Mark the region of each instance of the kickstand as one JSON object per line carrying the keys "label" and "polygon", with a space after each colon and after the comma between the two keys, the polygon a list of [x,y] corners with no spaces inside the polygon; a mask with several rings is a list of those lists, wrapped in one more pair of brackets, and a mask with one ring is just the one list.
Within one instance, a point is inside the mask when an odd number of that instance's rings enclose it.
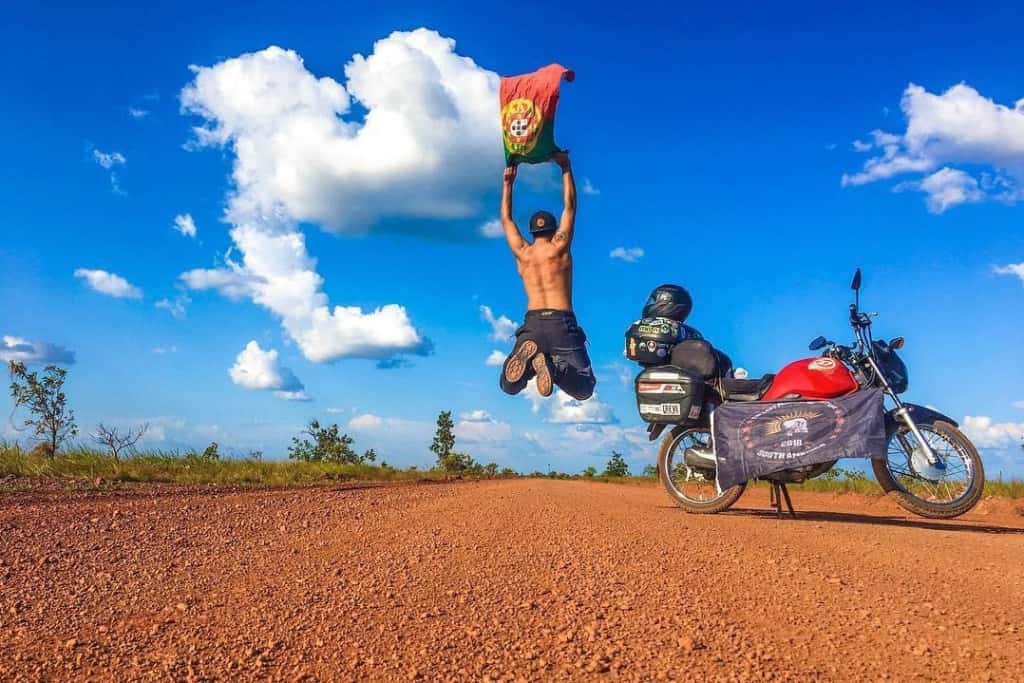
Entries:
{"label": "kickstand", "polygon": [[783,482],[771,481],[770,504],[775,508],[778,518],[781,519],[783,515],[782,503],[784,499],[787,508],[790,515],[795,517],[795,513],[788,490],[787,485]]}

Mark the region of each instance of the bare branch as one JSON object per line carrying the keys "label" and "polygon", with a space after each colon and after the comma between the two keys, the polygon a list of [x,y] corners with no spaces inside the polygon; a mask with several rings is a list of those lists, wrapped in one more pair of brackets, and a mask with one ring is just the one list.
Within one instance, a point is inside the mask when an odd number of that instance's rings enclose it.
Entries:
{"label": "bare branch", "polygon": [[96,433],[92,435],[93,440],[107,448],[115,460],[119,460],[122,453],[135,451],[135,445],[147,432],[149,428],[149,423],[145,423],[134,429],[129,428],[126,433],[122,433],[115,427],[108,427],[101,422],[97,427]]}

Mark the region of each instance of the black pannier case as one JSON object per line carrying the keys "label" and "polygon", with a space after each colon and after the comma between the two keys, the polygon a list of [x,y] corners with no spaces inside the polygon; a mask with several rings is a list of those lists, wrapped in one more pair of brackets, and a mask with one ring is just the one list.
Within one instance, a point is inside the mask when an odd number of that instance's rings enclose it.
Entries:
{"label": "black pannier case", "polygon": [[635,381],[635,390],[639,414],[645,422],[659,424],[681,424],[697,420],[701,415],[705,386],[704,379],[690,372],[674,366],[660,366],[646,369],[639,374]]}

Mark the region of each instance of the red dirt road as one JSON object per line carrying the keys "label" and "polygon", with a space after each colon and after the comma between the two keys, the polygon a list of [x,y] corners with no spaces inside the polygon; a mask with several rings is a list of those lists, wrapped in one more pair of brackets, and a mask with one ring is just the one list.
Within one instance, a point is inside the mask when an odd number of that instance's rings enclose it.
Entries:
{"label": "red dirt road", "polygon": [[800,519],[779,521],[767,515],[767,489],[752,490],[731,514],[687,516],[656,486],[530,480],[509,481],[353,489],[323,487],[273,491],[210,493],[177,490],[66,496],[13,495],[0,498],[0,680],[448,680],[954,680],[1024,680],[1024,517],[1008,502],[987,502],[960,522],[933,522],[908,516],[885,499],[793,492]]}

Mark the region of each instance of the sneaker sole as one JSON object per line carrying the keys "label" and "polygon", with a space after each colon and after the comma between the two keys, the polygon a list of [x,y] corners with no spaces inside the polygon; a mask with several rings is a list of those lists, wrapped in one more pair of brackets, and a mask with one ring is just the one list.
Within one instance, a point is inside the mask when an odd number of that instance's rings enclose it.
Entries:
{"label": "sneaker sole", "polygon": [[543,353],[537,353],[532,360],[532,365],[536,373],[536,384],[538,392],[544,397],[551,396],[553,389],[553,383],[546,359]]}
{"label": "sneaker sole", "polygon": [[511,383],[515,383],[521,380],[525,374],[528,362],[534,357],[538,350],[536,342],[529,340],[524,342],[510,354],[505,363],[504,375],[506,380]]}

